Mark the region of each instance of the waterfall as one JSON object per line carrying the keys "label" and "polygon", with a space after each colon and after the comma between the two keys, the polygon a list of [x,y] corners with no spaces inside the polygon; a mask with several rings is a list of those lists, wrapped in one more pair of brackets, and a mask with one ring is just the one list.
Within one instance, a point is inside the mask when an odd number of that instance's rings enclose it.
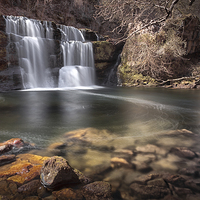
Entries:
{"label": "waterfall", "polygon": [[[14,43],[15,45],[22,77],[23,86],[25,89],[32,88],[45,88],[66,87],[89,86],[94,85],[95,81],[95,75],[92,43],[86,42],[81,31],[73,27],[69,26],[59,25],[53,26],[51,22],[34,20],[22,17],[5,16],[6,24],[6,31],[10,40],[10,44]],[[60,36],[59,41],[54,39],[55,32],[59,32]]]}

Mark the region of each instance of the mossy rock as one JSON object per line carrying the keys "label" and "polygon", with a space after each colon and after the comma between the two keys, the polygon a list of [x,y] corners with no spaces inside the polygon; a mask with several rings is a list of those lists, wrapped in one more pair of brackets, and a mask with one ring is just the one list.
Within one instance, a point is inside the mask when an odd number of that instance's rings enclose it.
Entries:
{"label": "mossy rock", "polygon": [[116,50],[115,44],[114,46],[112,43],[105,41],[94,41],[96,42],[91,42],[93,43],[94,57],[95,61],[102,61],[100,62],[112,61],[113,59],[114,54]]}

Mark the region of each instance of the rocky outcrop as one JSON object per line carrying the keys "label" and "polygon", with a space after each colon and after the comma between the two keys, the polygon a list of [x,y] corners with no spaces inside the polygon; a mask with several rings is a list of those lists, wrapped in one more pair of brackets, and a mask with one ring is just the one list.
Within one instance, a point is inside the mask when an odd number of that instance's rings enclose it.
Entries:
{"label": "rocky outcrop", "polygon": [[[102,85],[106,84],[107,79],[108,81],[108,77],[111,70],[114,66],[117,61],[119,55],[122,49],[123,45],[124,44],[116,45],[112,44],[111,42],[105,41],[97,41],[93,42],[94,55],[95,65],[97,77],[98,84]],[[117,86],[117,78],[115,80],[110,83]],[[117,75],[116,70],[115,73],[115,77],[117,77]]]}

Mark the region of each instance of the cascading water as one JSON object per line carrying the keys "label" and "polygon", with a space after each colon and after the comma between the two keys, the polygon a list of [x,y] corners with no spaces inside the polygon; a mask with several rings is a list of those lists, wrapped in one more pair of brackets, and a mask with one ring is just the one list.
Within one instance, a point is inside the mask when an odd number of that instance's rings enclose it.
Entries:
{"label": "cascading water", "polygon": [[[93,50],[91,42],[86,42],[82,33],[77,28],[61,25],[57,25],[56,29],[60,31],[61,37],[59,43],[59,47],[54,48],[58,43],[58,41],[54,40],[55,27],[53,27],[51,22],[42,21],[43,22],[23,17],[5,16],[6,23],[6,31],[11,41],[15,43],[18,56],[19,64],[21,71],[23,85],[25,89],[32,88],[43,88],[66,87],[89,86],[94,85],[95,81]],[[62,53],[63,62],[61,66],[58,66],[55,54],[56,48]],[[59,68],[59,78],[55,78],[53,71]]]}

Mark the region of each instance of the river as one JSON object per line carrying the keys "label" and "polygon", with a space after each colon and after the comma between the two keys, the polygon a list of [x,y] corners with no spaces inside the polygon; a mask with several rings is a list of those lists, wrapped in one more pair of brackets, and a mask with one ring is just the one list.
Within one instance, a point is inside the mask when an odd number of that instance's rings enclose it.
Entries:
{"label": "river", "polygon": [[[67,132],[90,127],[99,130],[106,130],[106,134],[110,134],[110,136],[102,140],[97,137],[95,142],[100,145],[109,147],[103,150],[89,146],[80,146],[79,150],[83,148],[84,152],[70,150],[76,148],[75,145],[68,148],[67,153],[62,155],[70,162],[72,166],[77,168],[88,174],[92,173],[94,167],[102,165],[108,166],[114,150],[123,149],[133,149],[138,146],[144,146],[148,144],[152,144],[168,150],[172,147],[177,146],[182,146],[191,148],[196,151],[200,151],[199,144],[200,122],[200,92],[197,90],[177,90],[158,88],[114,88],[99,87],[91,89],[73,90],[33,90],[15,91],[0,93],[0,142],[17,137],[36,145],[36,149],[32,153],[49,156],[53,156],[46,148],[53,143],[58,142],[63,142],[63,134]],[[191,137],[186,138],[181,135],[177,137],[165,134],[176,129],[186,129],[196,134],[195,139]],[[153,164],[154,170],[176,171],[178,169],[174,164],[174,156],[171,161],[167,160],[166,164],[158,165]]]}

